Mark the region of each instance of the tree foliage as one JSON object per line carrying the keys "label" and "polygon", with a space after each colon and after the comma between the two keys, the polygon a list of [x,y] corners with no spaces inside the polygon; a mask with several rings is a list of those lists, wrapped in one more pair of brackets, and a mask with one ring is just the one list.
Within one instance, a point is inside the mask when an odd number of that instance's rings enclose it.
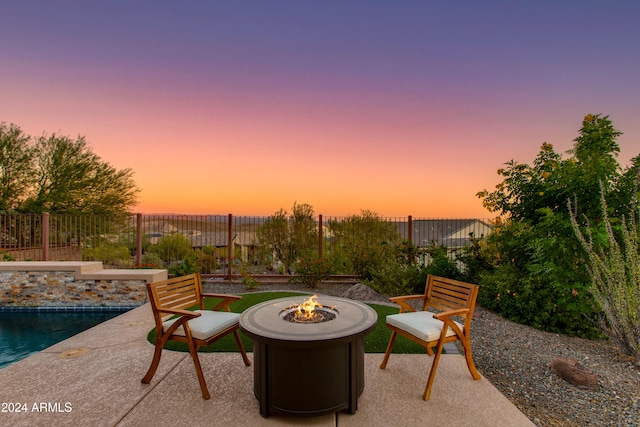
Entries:
{"label": "tree foliage", "polygon": [[34,149],[29,144],[30,137],[24,134],[20,128],[13,124],[8,125],[3,122],[0,125],[0,212],[6,212],[15,210],[20,207],[30,189],[35,182],[35,170],[33,162],[34,154]]}
{"label": "tree foliage", "polygon": [[363,210],[360,215],[354,215],[341,220],[329,221],[329,227],[335,241],[333,245],[344,258],[344,270],[353,272],[362,279],[369,280],[373,278],[372,271],[384,269],[385,264],[396,262],[396,248],[401,242],[399,231],[395,225],[386,221],[374,212]]}
{"label": "tree foliage", "polygon": [[294,263],[301,259],[310,260],[318,257],[318,244],[317,229],[312,205],[294,203],[291,216],[285,210],[281,209],[266,220],[257,233],[259,243],[273,252],[274,259],[282,263],[287,273],[291,274]]}
{"label": "tree foliage", "polygon": [[116,215],[126,213],[136,203],[139,190],[133,179],[133,171],[129,169],[118,170],[92,152],[84,137],[80,136],[75,140],[65,136],[45,135],[35,138],[26,135],[15,125],[6,126],[3,122],[0,126],[0,178],[2,186],[0,190],[0,211],[11,211],[30,213],[74,213]]}
{"label": "tree foliage", "polygon": [[638,157],[634,159],[633,165],[622,171],[616,159],[620,149],[615,139],[622,134],[615,129],[607,116],[588,114],[585,118],[566,160],[553,150],[553,146],[545,142],[532,165],[509,161],[498,173],[503,179],[492,192],[485,190],[477,194],[489,211],[499,213],[503,218],[488,238],[483,248],[482,259],[493,259],[492,265],[479,275],[480,292],[479,299],[482,304],[514,320],[548,330],[592,337],[598,334],[596,321],[600,308],[589,292],[590,280],[585,264],[586,254],[574,234],[566,201],[571,198],[579,205],[586,218],[596,225],[603,219],[600,201],[600,181],[606,194],[612,194],[611,210],[616,211],[627,211],[631,195],[625,189],[629,184],[629,179],[638,168]]}

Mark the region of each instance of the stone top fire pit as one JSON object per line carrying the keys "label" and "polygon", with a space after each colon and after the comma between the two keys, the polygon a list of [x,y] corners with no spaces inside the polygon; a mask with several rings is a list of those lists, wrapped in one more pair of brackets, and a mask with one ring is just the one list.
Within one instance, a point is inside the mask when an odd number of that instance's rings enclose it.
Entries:
{"label": "stone top fire pit", "polygon": [[241,319],[241,328],[250,337],[258,336],[262,341],[274,340],[280,342],[284,340],[289,341],[295,341],[300,343],[339,340],[347,336],[370,332],[375,326],[378,317],[375,311],[366,305],[355,301],[333,297],[323,296],[318,299],[321,304],[320,309],[336,315],[333,319],[317,322],[297,322],[286,319],[288,313],[299,305],[304,304],[304,297],[291,297],[268,301],[251,307],[244,312]]}
{"label": "stone top fire pit", "polygon": [[267,418],[271,413],[301,416],[313,416],[345,410],[354,415],[357,409],[357,400],[364,390],[364,337],[377,326],[377,314],[373,309],[362,303],[346,299],[322,296],[316,300],[315,296],[306,300],[301,296],[267,301],[247,309],[240,318],[240,329],[253,340],[254,368],[254,393],[260,404],[260,414]]}

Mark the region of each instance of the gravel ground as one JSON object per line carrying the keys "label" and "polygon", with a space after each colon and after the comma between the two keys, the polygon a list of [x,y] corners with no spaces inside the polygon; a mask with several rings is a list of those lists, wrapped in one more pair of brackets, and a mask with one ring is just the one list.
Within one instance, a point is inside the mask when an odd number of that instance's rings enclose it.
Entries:
{"label": "gravel ground", "polygon": [[[615,426],[640,426],[640,369],[629,359],[619,355],[609,342],[589,340],[540,331],[534,328],[511,322],[481,307],[477,306],[472,327],[472,345],[474,360],[479,371],[488,380],[538,426],[550,427]],[[551,368],[553,357],[572,358],[596,374],[599,380],[599,388],[595,390],[581,390],[557,376]],[[341,296],[352,284],[326,284],[312,290],[295,284],[262,285],[253,291],[261,292],[268,290],[296,290],[336,296]],[[207,292],[244,293],[248,292],[241,284],[214,284],[209,282],[204,286]],[[382,295],[372,296],[371,301],[388,302],[388,298]]]}
{"label": "gravel ground", "polygon": [[[630,360],[619,355],[613,346],[606,341],[589,340],[540,331],[534,328],[510,322],[487,310],[478,307],[472,326],[472,350],[478,370],[538,426],[640,426],[640,370]],[[572,358],[596,374],[599,380],[599,388],[595,390],[581,390],[557,376],[551,367],[553,357]]]}

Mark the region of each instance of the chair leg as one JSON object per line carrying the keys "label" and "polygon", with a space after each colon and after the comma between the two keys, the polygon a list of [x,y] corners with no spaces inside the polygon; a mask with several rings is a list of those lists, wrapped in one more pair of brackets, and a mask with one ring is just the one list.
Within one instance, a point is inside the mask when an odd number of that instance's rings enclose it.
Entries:
{"label": "chair leg", "polygon": [[431,387],[432,387],[440,357],[443,349],[444,343],[443,341],[440,341],[437,346],[432,364],[429,375],[426,387],[423,396],[423,400],[429,400],[430,398]]}
{"label": "chair leg", "polygon": [[478,380],[482,378],[480,374],[477,370],[474,363],[471,350],[470,343],[466,342],[463,342],[463,343],[465,358],[468,368],[474,380]]}
{"label": "chair leg", "polygon": [[248,357],[245,350],[237,330],[236,329],[233,333],[238,347],[241,354],[243,358],[245,366],[250,366],[251,362]]}
{"label": "chair leg", "polygon": [[390,355],[397,335],[396,331],[392,331],[388,345],[386,350],[385,355],[380,366],[380,369],[385,369]]}
{"label": "chair leg", "polygon": [[166,340],[160,337],[156,337],[156,342],[153,359],[151,364],[146,374],[141,381],[141,382],[145,384],[149,384],[153,377],[159,365],[160,359],[164,344]]}
{"label": "chair leg", "polygon": [[205,380],[202,370],[197,351],[197,347],[194,345],[193,341],[189,341],[188,343],[191,356],[193,360],[194,365],[201,389],[203,398],[207,400],[210,399],[210,396]]}

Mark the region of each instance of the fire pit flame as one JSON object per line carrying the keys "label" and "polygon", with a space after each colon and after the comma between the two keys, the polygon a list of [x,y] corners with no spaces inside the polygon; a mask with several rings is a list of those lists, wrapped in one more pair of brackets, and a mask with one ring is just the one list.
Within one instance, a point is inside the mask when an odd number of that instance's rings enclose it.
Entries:
{"label": "fire pit flame", "polygon": [[317,301],[317,295],[314,295],[301,304],[293,305],[289,308],[283,319],[291,322],[302,323],[319,323],[328,321],[334,319],[336,316],[334,307],[325,307]]}
{"label": "fire pit flame", "polygon": [[311,321],[317,314],[316,307],[320,308],[324,307],[319,303],[317,301],[317,295],[313,295],[303,303],[299,305],[294,317],[295,321]]}

